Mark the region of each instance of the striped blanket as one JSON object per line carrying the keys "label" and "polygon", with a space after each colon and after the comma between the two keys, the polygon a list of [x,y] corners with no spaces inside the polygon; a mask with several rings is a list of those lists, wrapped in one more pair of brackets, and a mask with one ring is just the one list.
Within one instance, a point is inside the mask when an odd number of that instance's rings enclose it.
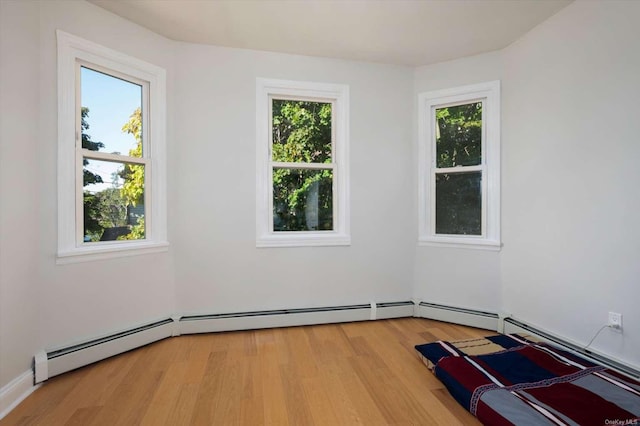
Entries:
{"label": "striped blanket", "polygon": [[640,425],[640,382],[634,380],[550,345],[517,335],[500,335],[483,338],[454,342],[443,341],[415,346],[418,352],[425,363],[445,385],[454,398],[485,425]]}

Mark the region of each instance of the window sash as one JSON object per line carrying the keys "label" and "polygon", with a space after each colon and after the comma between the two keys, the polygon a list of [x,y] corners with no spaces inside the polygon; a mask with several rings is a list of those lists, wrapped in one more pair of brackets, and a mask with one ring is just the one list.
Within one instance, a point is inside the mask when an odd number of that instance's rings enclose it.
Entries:
{"label": "window sash", "polygon": [[[256,247],[350,246],[349,205],[349,158],[349,86],[342,84],[322,83],[276,79],[256,78],[256,164],[257,168],[256,181]],[[333,205],[333,230],[317,231],[319,230],[274,232],[273,227],[274,216],[273,211],[273,171],[282,168],[305,170],[331,170],[333,175],[332,187]],[[332,157],[330,163],[284,162],[273,161],[273,122],[273,100],[309,101],[313,102],[330,103],[332,110]]]}
{"label": "window sash", "polygon": [[[81,222],[77,224],[82,227],[81,232],[84,246],[89,245],[93,246],[103,244],[110,241],[117,241],[115,240],[85,241],[84,239],[87,234],[86,223]],[[115,164],[119,167],[133,166],[138,167],[142,167],[144,176],[146,176],[147,168],[146,163],[135,162],[137,163],[130,162],[108,161]],[[144,197],[141,203],[144,209],[142,216],[145,220],[146,224],[148,210],[146,206],[148,198],[146,196],[147,191],[146,188],[146,184],[143,183],[143,191]],[[82,192],[82,204],[78,213],[83,219],[86,215],[86,210],[87,206],[84,199],[85,192],[85,188],[83,185]],[[145,241],[147,238],[147,227],[145,223],[144,237],[128,240],[116,240],[119,241]],[[129,207],[140,207],[138,206],[128,204],[122,205],[128,212]],[[84,160],[94,160],[93,158],[82,157],[83,169],[88,166],[84,166]],[[99,191],[97,191],[93,194],[102,193],[108,188],[104,188]],[[127,215],[126,221],[128,222],[130,218]],[[105,233],[108,227],[104,227]],[[95,160],[103,162],[105,160]],[[117,189],[122,190],[122,187]]]}
{"label": "window sash", "polygon": [[[419,143],[419,240],[419,245],[438,245],[495,250],[500,250],[500,85],[499,81],[428,92],[419,94]],[[481,233],[477,235],[436,233],[436,176],[444,174],[481,172]],[[470,104],[482,101],[481,164],[471,166],[437,167],[437,151],[436,142],[437,128],[436,109]]]}
{"label": "window sash", "polygon": [[[58,192],[58,238],[56,264],[64,264],[150,253],[165,252],[168,247],[166,223],[166,72],[163,68],[60,30],[56,30],[57,43],[58,135]],[[81,244],[77,241],[77,216],[78,196],[77,173],[82,163],[81,146],[77,107],[79,64],[90,64],[89,69],[100,71],[100,67],[109,70],[109,74],[118,76],[125,75],[133,83],[148,82],[148,93],[153,92],[152,98],[148,94],[141,105],[143,116],[143,138],[153,137],[153,147],[143,140],[143,153],[149,162],[145,165],[145,195],[153,194],[145,204],[145,240],[114,241],[92,246]],[[88,159],[101,155],[93,152],[87,155]],[[132,162],[130,156],[124,162]]]}
{"label": "window sash", "polygon": [[[149,117],[150,106],[149,101],[149,82],[128,75],[117,71],[82,60],[76,59],[75,73],[76,89],[76,108],[76,223],[75,240],[78,247],[89,245],[110,245],[114,242],[84,242],[85,229],[84,218],[84,199],[83,158],[107,161],[122,164],[138,164],[145,166],[144,181],[145,229],[145,238],[136,241],[153,240],[152,216],[151,212],[152,200],[151,176],[152,170],[150,158]],[[141,111],[142,130],[141,134],[142,144],[142,157],[135,157],[128,155],[94,151],[82,148],[82,131],[81,126],[82,114],[81,68],[83,67],[141,86],[142,90]],[[129,241],[117,241],[121,244],[125,244]]]}
{"label": "window sash", "polygon": [[336,163],[311,163],[279,162],[271,162],[272,168],[280,169],[284,168],[293,169],[333,169],[337,168]]}
{"label": "window sash", "polygon": [[[269,150],[268,148],[269,161],[271,164],[278,163],[287,164],[282,162],[273,161],[273,100],[312,102],[331,104],[331,156],[332,164],[336,164],[336,103],[335,99],[304,96],[268,95],[269,108],[268,112],[269,138]],[[328,164],[326,163],[300,162],[290,163],[293,164]]]}
{"label": "window sash", "polygon": [[[429,178],[430,194],[430,228],[432,236],[476,238],[486,239],[487,235],[487,190],[486,167],[486,112],[487,98],[485,97],[463,99],[462,101],[446,102],[430,102],[429,107],[431,126],[432,131],[429,136],[432,156],[431,157]],[[468,173],[471,172],[481,172],[481,234],[444,234],[436,232],[436,212],[437,208],[436,185],[436,176],[439,174],[449,174]],[[479,165],[467,166],[441,167],[437,167],[437,138],[438,126],[436,112],[439,109],[471,104],[482,102],[481,123],[482,123],[481,136],[481,160]]]}
{"label": "window sash", "polygon": [[102,153],[104,152],[93,151],[86,149],[82,149],[77,151],[81,156],[85,158],[105,161],[116,162],[120,162],[136,164],[149,164],[150,162],[149,157],[135,157],[118,154]]}
{"label": "window sash", "polygon": [[[76,59],[75,64],[75,98],[76,120],[76,149],[82,149],[81,111],[82,107],[81,72],[82,67],[137,85],[141,86],[142,92],[141,107],[142,129],[142,158],[150,158],[150,148],[151,150],[149,137],[150,129],[149,115],[150,105],[150,82],[140,79],[134,77],[121,72],[80,59]],[[100,154],[117,155],[130,158],[140,158],[131,156],[124,154],[111,154],[103,152],[86,150],[93,154]]]}
{"label": "window sash", "polygon": [[[144,166],[144,179],[145,231],[145,238],[130,241],[143,241],[151,239],[151,229],[150,224],[152,220],[151,210],[150,181],[151,164],[150,159],[125,156],[119,156],[111,154],[96,156],[98,155],[84,155],[85,152],[95,153],[95,151],[85,150],[77,151],[76,163],[78,172],[76,174],[76,245],[81,246],[92,245],[113,244],[113,242],[106,241],[94,242],[84,242],[85,233],[84,212],[84,184],[83,179],[84,159],[106,161],[123,165],[140,165]],[[130,240],[124,241],[119,239],[118,243],[126,243]]]}
{"label": "window sash", "polygon": [[[456,238],[462,237],[467,238],[479,238],[483,239],[487,238],[487,182],[485,170],[484,166],[470,166],[468,167],[463,167],[449,168],[443,170],[450,170],[452,171],[445,171],[439,169],[431,173],[430,184],[431,191],[430,216],[430,224],[433,236],[453,237]],[[436,232],[437,207],[436,200],[436,175],[447,174],[451,175],[456,174],[465,174],[475,172],[480,172],[481,185],[480,189],[481,193],[481,234],[448,234]]]}
{"label": "window sash", "polygon": [[[336,224],[336,214],[338,213],[338,209],[336,196],[337,192],[337,184],[336,169],[333,167],[323,167],[319,168],[315,167],[295,167],[272,167],[270,175],[271,183],[270,198],[269,202],[270,216],[269,231],[276,235],[307,234],[319,233],[324,234],[337,233]],[[299,230],[295,231],[285,230],[275,230],[274,222],[276,217],[274,213],[274,201],[275,195],[273,181],[273,171],[277,169],[282,170],[310,170],[314,171],[327,170],[331,170],[332,174],[331,181],[331,199],[332,207],[331,211],[332,222],[330,230],[323,230],[319,229],[313,230]]]}
{"label": "window sash", "polygon": [[[269,232],[272,234],[288,234],[321,233],[333,233],[337,232],[337,218],[338,210],[337,187],[336,133],[336,103],[335,99],[305,96],[268,95],[269,107],[269,148],[268,152],[270,169],[268,178],[270,183],[269,188]],[[333,175],[332,180],[332,230],[296,231],[276,231],[274,228],[274,204],[273,169],[286,169],[293,170],[297,169],[312,170],[332,170]],[[273,100],[281,100],[297,102],[308,102],[325,103],[331,105],[331,163],[307,162],[289,162],[273,161]]]}
{"label": "window sash", "polygon": [[[285,234],[324,233],[338,233],[337,226],[338,203],[337,194],[338,170],[334,163],[280,163],[276,164],[272,163],[272,167],[270,168],[268,178],[270,183],[269,188],[269,232],[273,234]],[[276,169],[301,170],[332,170],[332,230],[296,231],[276,231],[274,228],[274,201],[273,172]]]}

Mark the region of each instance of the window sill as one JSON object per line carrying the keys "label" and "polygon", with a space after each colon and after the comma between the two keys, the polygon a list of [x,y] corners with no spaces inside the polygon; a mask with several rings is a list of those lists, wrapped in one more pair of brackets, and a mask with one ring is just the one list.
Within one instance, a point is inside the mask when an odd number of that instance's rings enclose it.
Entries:
{"label": "window sill", "polygon": [[347,246],[351,245],[351,241],[350,236],[346,234],[330,233],[325,234],[308,232],[300,233],[296,232],[295,234],[271,234],[256,238],[256,248],[281,247],[335,246]]}
{"label": "window sill", "polygon": [[456,248],[471,249],[493,251],[501,251],[502,243],[498,241],[481,238],[457,237],[421,237],[418,241],[418,246],[428,246],[439,247]]}
{"label": "window sill", "polygon": [[146,241],[141,242],[128,242],[124,243],[120,242],[108,243],[92,246],[83,246],[63,251],[59,251],[56,260],[56,264],[66,264],[108,259],[168,251],[169,243],[165,241],[160,242]]}

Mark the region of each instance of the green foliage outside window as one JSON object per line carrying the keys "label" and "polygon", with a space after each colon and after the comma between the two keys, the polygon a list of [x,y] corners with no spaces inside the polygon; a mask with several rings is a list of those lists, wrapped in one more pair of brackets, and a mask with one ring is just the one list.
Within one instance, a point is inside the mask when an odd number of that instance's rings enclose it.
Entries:
{"label": "green foliage outside window", "polygon": [[468,104],[436,109],[437,130],[436,139],[437,161],[437,168],[477,165],[481,163],[482,119],[482,101]]}
{"label": "green foliage outside window", "polygon": [[[482,161],[482,102],[473,103],[436,109],[436,168],[450,168],[481,165]],[[457,173],[436,173],[436,234],[471,235],[481,235],[482,199],[481,185],[482,177],[481,172],[473,172]]]}
{"label": "green foliage outside window", "polygon": [[[308,231],[333,229],[333,172],[331,168],[309,169],[296,168],[294,164],[284,167],[273,167],[273,221],[274,231]],[[306,101],[272,100],[272,161],[287,163],[313,163],[328,164],[332,162],[332,105],[328,103]]]}
{"label": "green foliage outside window", "polygon": [[[113,174],[114,183],[120,178],[125,181],[120,189],[116,186],[104,189],[98,192],[83,190],[84,218],[84,234],[87,241],[116,240],[136,240],[145,238],[144,207],[142,213],[136,216],[132,212],[134,207],[144,205],[144,166],[135,164],[124,164],[122,168]],[[138,158],[142,157],[142,117],[140,107],[132,113],[128,122],[122,128],[122,132],[134,135],[137,146],[129,151],[129,156]],[[92,151],[98,151],[105,146],[102,142],[92,141],[90,136],[87,132],[89,126],[88,119],[90,110],[86,107],[82,107],[81,111],[82,147]],[[83,187],[104,182],[101,176],[88,170],[91,160],[83,159]]]}
{"label": "green foliage outside window", "polygon": [[[144,204],[144,178],[145,168],[143,165],[131,164],[125,164],[120,176],[125,180],[121,190],[123,199],[128,205],[135,206]],[[129,150],[129,156],[138,158],[142,158],[142,113],[139,107],[131,115],[129,120],[122,128],[123,132],[134,135],[136,142],[136,148]],[[117,239],[135,240],[145,238],[145,226],[144,215],[142,215],[131,228],[131,232]]]}
{"label": "green foliage outside window", "polygon": [[[84,225],[85,235],[89,236],[92,240],[99,240],[103,228],[100,223],[98,218],[100,214],[99,198],[94,194],[84,189],[83,194],[84,216]],[[86,107],[81,107],[81,128],[82,148],[93,151],[97,151],[105,146],[103,143],[98,141],[91,141],[91,135],[86,132],[90,127],[87,120],[90,110]],[[87,159],[83,159],[83,187],[92,184],[104,182],[102,177],[86,169],[86,167],[89,163]]]}

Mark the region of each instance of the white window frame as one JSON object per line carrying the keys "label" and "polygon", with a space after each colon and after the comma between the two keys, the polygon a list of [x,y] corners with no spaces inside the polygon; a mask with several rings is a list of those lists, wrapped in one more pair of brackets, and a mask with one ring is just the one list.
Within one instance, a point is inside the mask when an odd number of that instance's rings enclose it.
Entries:
{"label": "white window frame", "polygon": [[[164,251],[168,249],[166,222],[166,71],[159,67],[57,29],[58,55],[58,249],[56,263],[61,264]],[[82,151],[79,118],[79,70],[81,65],[115,76],[123,77],[147,87],[147,95],[143,95],[143,159],[91,151],[90,159],[101,159],[119,162],[145,164],[145,239],[83,243],[82,157],[87,155]]]}
{"label": "white window frame", "polygon": [[[349,89],[346,85],[257,78],[256,84],[256,247],[336,246],[351,244],[349,226],[349,107]],[[333,160],[331,164],[323,164],[322,169],[329,165],[333,170],[333,215],[334,227],[333,231],[273,231],[273,195],[272,172],[274,166],[283,165],[272,161],[271,152],[271,141],[270,116],[272,109],[272,99],[286,99],[325,102],[332,102],[332,130],[334,134]],[[313,163],[302,163],[300,168],[314,168]]]}
{"label": "white window frame", "polygon": [[[419,182],[418,187],[419,217],[419,245],[430,246],[501,250],[500,229],[500,81],[492,81],[483,83],[422,93],[418,95],[418,122],[419,128],[418,161]],[[483,101],[482,161],[480,165],[455,168],[451,172],[478,171],[482,172],[482,214],[482,235],[455,235],[435,234],[435,207],[436,147],[436,131],[435,112],[437,108],[471,103]],[[444,169],[438,169],[442,173]]]}

